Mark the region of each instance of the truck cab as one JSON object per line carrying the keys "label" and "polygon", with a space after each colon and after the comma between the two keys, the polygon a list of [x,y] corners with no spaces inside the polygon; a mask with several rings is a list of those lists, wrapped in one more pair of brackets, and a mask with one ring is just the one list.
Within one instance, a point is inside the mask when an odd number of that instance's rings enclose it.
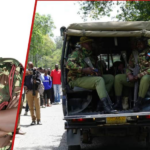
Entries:
{"label": "truck cab", "polygon": [[[103,65],[103,74],[109,74],[116,75],[120,73],[116,68],[121,64],[123,65],[123,69],[121,73],[125,73],[125,70],[128,64],[129,57],[132,52],[132,46],[133,46],[131,42],[133,38],[143,37],[147,39],[147,48],[149,48],[150,28],[150,22],[137,21],[131,22],[103,22],[81,23],[74,23],[68,26],[67,28],[63,27],[61,29],[61,34],[63,37],[63,46],[61,59],[62,85],[63,96],[62,97],[62,105],[65,123],[65,128],[67,131],[67,142],[69,150],[77,149],[81,149],[80,146],[81,143],[91,143],[93,138],[96,136],[111,136],[115,135],[120,136],[120,131],[124,136],[129,135],[135,136],[138,135],[139,137],[144,135],[144,139],[146,142],[146,146],[150,148],[150,91],[148,91],[144,101],[145,101],[140,112],[133,112],[134,100],[134,88],[128,88],[128,92],[124,96],[128,101],[128,108],[124,110],[120,111],[116,114],[106,114],[102,111],[97,111],[96,108],[99,98],[95,90],[85,89],[78,87],[71,88],[67,81],[67,77],[68,69],[66,68],[66,64],[69,54],[71,54],[73,50],[80,48],[79,41],[81,36],[85,36],[89,37],[93,39],[93,53]],[[115,94],[113,88],[112,93],[108,95],[112,102],[115,103]]]}

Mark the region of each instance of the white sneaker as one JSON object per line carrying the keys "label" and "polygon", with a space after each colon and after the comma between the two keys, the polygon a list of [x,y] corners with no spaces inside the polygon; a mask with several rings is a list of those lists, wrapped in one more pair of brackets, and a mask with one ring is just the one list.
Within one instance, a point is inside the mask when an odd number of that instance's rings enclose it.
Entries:
{"label": "white sneaker", "polygon": [[52,105],[56,105],[57,103],[58,102],[54,102],[53,104],[52,102]]}
{"label": "white sneaker", "polygon": [[44,105],[42,105],[42,108],[46,108],[46,106]]}
{"label": "white sneaker", "polygon": [[28,112],[25,112],[24,114],[25,116],[28,115]]}

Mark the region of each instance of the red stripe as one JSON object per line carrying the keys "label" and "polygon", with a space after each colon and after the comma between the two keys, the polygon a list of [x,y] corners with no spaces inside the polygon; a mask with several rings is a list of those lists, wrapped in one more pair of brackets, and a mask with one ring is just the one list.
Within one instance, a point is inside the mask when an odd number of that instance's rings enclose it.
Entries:
{"label": "red stripe", "polygon": [[15,65],[13,65],[11,71],[10,70],[9,81],[9,87],[10,99],[11,102],[12,98],[12,89],[13,91],[12,87],[13,89],[13,84],[14,74],[16,69]]}
{"label": "red stripe", "polygon": [[25,63],[24,72],[22,80],[21,90],[20,95],[18,106],[18,108],[17,112],[15,125],[14,129],[14,133],[12,141],[12,145],[11,150],[13,150],[14,143],[15,139],[16,130],[18,123],[18,119],[19,115],[20,107],[22,96],[23,87],[24,83],[25,76],[27,63],[28,59],[29,52],[31,39],[33,27],[35,15],[37,3],[37,0],[35,0],[35,4],[34,7],[32,20],[30,32],[28,45],[26,58]]}

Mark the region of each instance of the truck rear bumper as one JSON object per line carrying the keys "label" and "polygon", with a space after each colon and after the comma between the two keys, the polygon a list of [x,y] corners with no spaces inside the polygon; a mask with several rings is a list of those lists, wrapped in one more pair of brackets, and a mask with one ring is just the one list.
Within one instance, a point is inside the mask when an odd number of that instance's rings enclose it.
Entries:
{"label": "truck rear bumper", "polygon": [[80,115],[72,115],[64,116],[64,120],[78,119],[82,118],[85,119],[100,118],[115,117],[125,117],[140,116],[146,116],[150,115],[150,112],[140,112],[134,113],[136,112],[132,112],[128,113],[124,113],[112,114],[97,114],[99,113],[95,114],[89,113],[82,115],[78,114]]}
{"label": "truck rear bumper", "polygon": [[142,123],[128,124],[117,124],[113,125],[109,124],[104,124],[100,125],[99,123],[99,125],[95,124],[75,124],[77,125],[73,124],[68,124],[66,121],[65,125],[65,129],[84,129],[99,128],[131,128],[146,127],[150,127],[150,123]]}

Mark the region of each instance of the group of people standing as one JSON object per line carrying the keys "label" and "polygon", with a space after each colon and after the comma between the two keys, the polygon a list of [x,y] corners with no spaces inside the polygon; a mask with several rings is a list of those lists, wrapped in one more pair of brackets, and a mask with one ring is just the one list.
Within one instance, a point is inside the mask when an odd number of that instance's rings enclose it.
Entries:
{"label": "group of people standing", "polygon": [[[59,70],[58,65],[57,63],[54,70],[50,71],[50,68],[46,69],[39,68],[39,70],[41,73],[41,74],[40,78],[43,83],[44,87],[44,89],[43,98],[41,94],[41,105],[42,107],[49,106],[47,107],[52,106],[49,104],[51,104],[55,105],[60,103],[60,94],[61,78],[61,70]],[[47,101],[46,100],[47,98]],[[47,103],[47,106],[46,104]]]}
{"label": "group of people standing", "polygon": [[[44,107],[43,108],[52,106],[51,105],[51,104],[55,105],[60,103],[60,96],[61,78],[61,71],[58,66],[58,64],[55,65],[55,69],[51,71],[50,72],[50,68],[46,69],[44,69],[40,67],[39,68],[33,67],[33,63],[31,62],[28,63],[28,68],[26,71],[25,79],[24,84],[24,88],[27,102],[26,105],[25,111],[25,115],[27,115],[28,108],[29,108],[32,120],[31,125],[35,125],[36,123],[40,125],[42,124],[41,121],[41,117],[40,106]],[[34,112],[35,110],[35,114]]]}

